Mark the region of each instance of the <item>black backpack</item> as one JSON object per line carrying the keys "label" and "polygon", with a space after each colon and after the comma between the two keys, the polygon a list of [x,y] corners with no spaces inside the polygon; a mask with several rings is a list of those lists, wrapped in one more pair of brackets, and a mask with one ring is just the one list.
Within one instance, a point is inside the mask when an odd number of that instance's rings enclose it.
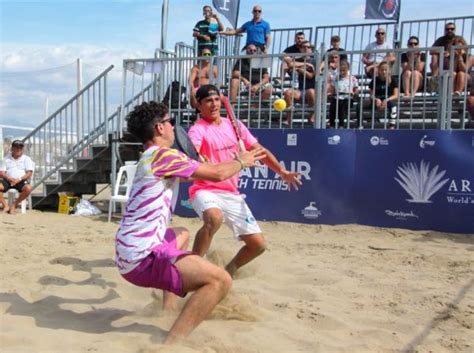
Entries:
{"label": "black backpack", "polygon": [[181,108],[182,109],[186,108],[187,103],[186,94],[186,87],[182,86],[179,81],[173,81],[168,87],[162,102],[170,108],[173,109]]}

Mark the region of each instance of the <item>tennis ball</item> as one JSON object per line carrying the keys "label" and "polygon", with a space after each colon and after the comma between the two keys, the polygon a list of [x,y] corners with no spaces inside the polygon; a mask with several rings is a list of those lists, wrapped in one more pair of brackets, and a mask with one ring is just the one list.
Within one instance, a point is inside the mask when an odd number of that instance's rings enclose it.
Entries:
{"label": "tennis ball", "polygon": [[286,108],[286,104],[285,100],[281,99],[276,99],[273,104],[273,105],[275,109],[276,110],[280,112],[284,110]]}

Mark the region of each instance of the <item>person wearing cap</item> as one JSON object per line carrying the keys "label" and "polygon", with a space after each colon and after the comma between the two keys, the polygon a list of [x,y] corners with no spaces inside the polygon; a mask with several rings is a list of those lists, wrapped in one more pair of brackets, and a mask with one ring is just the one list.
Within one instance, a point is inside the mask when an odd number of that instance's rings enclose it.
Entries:
{"label": "person wearing cap", "polygon": [[[226,265],[226,270],[232,275],[238,269],[263,253],[266,247],[265,241],[260,228],[245,201],[244,196],[238,192],[238,174],[231,178],[221,182],[196,180],[189,189],[190,201],[195,211],[204,223],[197,233],[193,246],[193,252],[203,256],[207,253],[213,237],[224,221],[231,228],[236,238],[244,243],[242,247],[230,262]],[[213,164],[232,160],[239,151],[239,144],[230,119],[221,117],[220,113],[221,103],[221,97],[217,88],[213,85],[205,85],[200,87],[196,93],[197,107],[200,112],[200,117],[190,129],[188,134],[200,155]],[[235,123],[240,126],[242,142],[247,150],[264,149],[266,157],[261,161],[281,177],[287,183],[289,191],[293,188],[297,189],[301,182],[299,178],[299,173],[291,172],[282,167],[276,158],[268,149],[264,148],[242,123],[238,119]]]}
{"label": "person wearing cap", "polygon": [[[29,184],[29,180],[32,176],[34,168],[34,164],[30,157],[26,156],[24,153],[24,143],[20,140],[14,140],[11,147],[11,151],[0,164],[0,202],[3,206],[3,211],[12,214],[14,214],[18,205],[29,196],[33,187]],[[9,205],[3,197],[3,193],[13,188],[16,189],[20,194],[13,204]]]}

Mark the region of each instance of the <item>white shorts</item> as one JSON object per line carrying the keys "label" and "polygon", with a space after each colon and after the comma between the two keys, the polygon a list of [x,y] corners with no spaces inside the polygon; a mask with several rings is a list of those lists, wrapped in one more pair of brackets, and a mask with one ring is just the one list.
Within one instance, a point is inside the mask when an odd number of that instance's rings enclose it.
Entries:
{"label": "white shorts", "polygon": [[195,211],[202,220],[204,211],[211,208],[217,208],[221,210],[223,214],[224,222],[233,232],[235,237],[238,239],[241,235],[245,235],[261,233],[261,230],[251,211],[245,201],[245,195],[237,195],[229,193],[216,193],[205,190],[202,190],[197,192],[191,203]]}

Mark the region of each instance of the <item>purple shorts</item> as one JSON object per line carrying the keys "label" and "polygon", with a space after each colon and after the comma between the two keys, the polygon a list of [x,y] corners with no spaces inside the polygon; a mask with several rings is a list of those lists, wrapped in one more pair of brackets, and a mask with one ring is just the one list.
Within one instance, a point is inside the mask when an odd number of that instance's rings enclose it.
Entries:
{"label": "purple shorts", "polygon": [[182,288],[182,280],[181,275],[174,263],[180,256],[194,254],[191,252],[177,249],[176,235],[170,227],[165,234],[165,239],[163,243],[153,249],[151,253],[136,267],[130,272],[122,275],[125,279],[131,283],[142,287],[162,289],[172,292],[179,296],[183,297],[188,293],[183,293]]}

